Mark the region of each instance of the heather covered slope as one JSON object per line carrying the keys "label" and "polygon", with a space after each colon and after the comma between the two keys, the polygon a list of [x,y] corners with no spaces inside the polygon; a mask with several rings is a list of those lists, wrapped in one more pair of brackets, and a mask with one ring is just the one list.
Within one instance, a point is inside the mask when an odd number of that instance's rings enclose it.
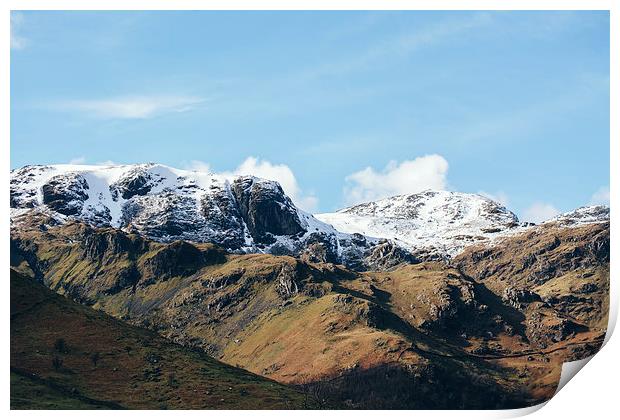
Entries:
{"label": "heather covered slope", "polygon": [[[502,258],[472,259],[476,251],[467,251],[451,263],[431,262],[401,265],[389,271],[357,272],[333,264],[315,263],[290,257],[261,254],[232,255],[213,245],[182,242],[163,244],[112,228],[98,229],[77,222],[55,225],[43,216],[12,230],[12,265],[23,272],[29,272],[54,290],[134,324],[146,327],[181,344],[201,348],[225,362],[288,384],[301,385],[336,405],[363,408],[502,408],[532,405],[553,395],[563,360],[583,357],[597,350],[604,334],[606,314],[608,256],[605,252],[608,224],[593,224],[571,228],[557,226],[559,244],[546,254],[535,246],[548,240],[544,229],[513,238],[526,259],[541,258],[559,269],[550,271],[543,286],[548,285],[548,293],[522,295],[518,281]],[[561,277],[573,274],[574,283],[596,283],[581,290],[601,291],[599,295],[585,296],[587,317],[574,317],[566,309],[575,299],[552,285],[562,283]],[[497,286],[478,275],[477,266],[497,275]],[[579,278],[582,268],[599,274]],[[502,244],[483,252],[502,253]]]}
{"label": "heather covered slope", "polygon": [[130,326],[103,313],[75,303],[53,292],[29,278],[11,271],[11,409],[60,409],[125,408],[148,409],[174,408],[241,409],[310,408],[314,406],[313,400],[300,392],[237,368],[218,362],[201,352],[170,343],[151,331]]}

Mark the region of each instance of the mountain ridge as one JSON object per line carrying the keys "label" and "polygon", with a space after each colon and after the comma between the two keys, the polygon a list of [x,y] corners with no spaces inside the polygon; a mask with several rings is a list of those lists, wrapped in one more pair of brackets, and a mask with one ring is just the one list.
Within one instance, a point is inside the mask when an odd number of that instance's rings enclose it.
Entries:
{"label": "mountain ridge", "polygon": [[[520,223],[516,215],[497,202],[477,194],[431,190],[364,203],[334,212],[312,215],[296,207],[277,182],[246,175],[231,176],[197,171],[181,170],[154,163],[130,165],[32,165],[11,171],[11,225],[18,225],[23,216],[33,212],[45,213],[58,223],[80,220],[98,227],[115,227],[163,242],[179,240],[217,244],[230,252],[301,256],[313,261],[340,263],[355,269],[387,268],[405,262],[453,258],[468,246],[483,242],[490,242],[519,233],[534,226],[528,223]],[[580,224],[609,221],[609,208],[599,206],[574,210],[542,223]]]}

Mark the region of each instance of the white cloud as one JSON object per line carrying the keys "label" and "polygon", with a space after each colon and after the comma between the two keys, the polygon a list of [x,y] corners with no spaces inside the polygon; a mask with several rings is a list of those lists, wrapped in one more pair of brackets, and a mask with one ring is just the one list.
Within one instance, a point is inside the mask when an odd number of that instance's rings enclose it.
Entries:
{"label": "white cloud", "polygon": [[11,12],[10,19],[10,45],[11,49],[15,50],[19,50],[23,49],[29,45],[29,41],[18,33],[23,24],[23,14],[18,12]]}
{"label": "white cloud", "polygon": [[561,213],[560,211],[552,205],[548,203],[536,202],[524,211],[522,216],[522,220],[530,222],[539,223],[547,220]]}
{"label": "white cloud", "polygon": [[592,205],[603,205],[610,206],[610,191],[609,186],[603,186],[596,191],[591,197],[589,204]]}
{"label": "white cloud", "polygon": [[190,164],[185,166],[185,169],[200,172],[208,173],[212,172],[211,169],[210,165],[208,163],[197,160],[193,160],[188,163]]}
{"label": "white cloud", "polygon": [[504,207],[508,207],[509,202],[509,198],[507,194],[503,191],[498,191],[494,193],[490,193],[481,190],[477,193],[492,200],[499,203]]}
{"label": "white cloud", "polygon": [[254,157],[247,157],[234,172],[235,175],[251,175],[279,182],[286,194],[301,208],[310,212],[316,210],[318,203],[318,198],[313,195],[307,195],[303,194],[301,189],[293,172],[287,165],[281,164],[273,164],[266,160],[261,160]]}
{"label": "white cloud", "polygon": [[203,98],[191,96],[159,96],[124,96],[105,99],[85,100],[75,100],[63,101],[52,104],[53,109],[61,111],[75,111],[82,112],[94,117],[108,119],[146,119],[165,114],[183,112],[194,109],[197,105],[205,101]]}
{"label": "white cloud", "polygon": [[[241,175],[250,175],[270,180],[277,181],[281,186],[283,190],[293,201],[296,205],[302,209],[310,212],[315,211],[318,205],[318,198],[312,194],[307,194],[302,191],[294,174],[290,167],[284,164],[274,164],[266,160],[262,160],[255,157],[247,157],[234,171],[226,171],[218,174],[230,178]],[[202,172],[211,172],[211,166],[205,162],[195,160],[186,165],[186,169]]]}
{"label": "white cloud", "polygon": [[345,196],[346,203],[350,205],[362,202],[371,201],[395,195],[416,193],[428,189],[436,189],[441,190],[446,188],[447,182],[446,178],[449,165],[445,158],[436,154],[432,154],[401,162],[392,161],[381,171],[377,171],[370,166],[346,177]]}
{"label": "white cloud", "polygon": [[69,163],[69,164],[76,165],[80,165],[85,163],[86,162],[86,158],[83,156],[79,156],[81,157],[76,157],[70,160]]}

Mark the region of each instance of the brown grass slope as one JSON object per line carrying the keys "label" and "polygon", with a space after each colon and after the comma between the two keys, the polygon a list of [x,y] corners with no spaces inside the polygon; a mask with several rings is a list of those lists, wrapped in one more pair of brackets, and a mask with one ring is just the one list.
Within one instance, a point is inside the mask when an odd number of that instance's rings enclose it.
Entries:
{"label": "brown grass slope", "polygon": [[199,351],[191,350],[169,342],[153,332],[127,325],[101,312],[75,303],[53,292],[32,280],[11,270],[11,409],[60,409],[127,408],[138,409],[185,408],[220,409],[275,409],[312,407],[311,400],[300,392],[237,368],[216,361]]}
{"label": "brown grass slope", "polygon": [[[389,272],[356,273],[330,264],[305,263],[290,257],[266,255],[228,255],[211,245],[186,243],[160,244],[113,229],[94,229],[76,222],[56,227],[37,219],[31,226],[12,231],[12,265],[35,276],[51,288],[126,321],[149,328],[184,345],[199,347],[226,362],[282,382],[304,386],[321,399],[330,399],[351,408],[505,408],[534,404],[550,397],[555,390],[563,361],[593,353],[598,347],[604,328],[608,253],[605,259],[605,231],[598,226],[561,230],[559,255],[540,253],[535,258],[552,263],[547,280],[538,284],[524,283],[511,271],[510,246],[518,246],[529,259],[528,249],[538,253],[536,244],[547,242],[547,230],[512,239],[516,244],[468,250],[451,265],[428,263],[401,266]],[[586,301],[574,301],[572,294],[576,286]],[[494,280],[478,274],[480,270],[496,274]],[[562,276],[572,278],[569,294]],[[570,305],[580,305],[582,315],[577,316]],[[584,286],[577,279],[586,279],[595,286]],[[578,277],[583,270],[596,274]],[[546,287],[538,293],[529,289]]]}

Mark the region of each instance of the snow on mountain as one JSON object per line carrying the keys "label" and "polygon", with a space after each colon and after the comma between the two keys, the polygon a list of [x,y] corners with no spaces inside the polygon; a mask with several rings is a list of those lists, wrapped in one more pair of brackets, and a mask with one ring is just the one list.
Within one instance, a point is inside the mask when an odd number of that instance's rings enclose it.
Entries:
{"label": "snow on mountain", "polygon": [[606,206],[598,205],[590,206],[581,207],[576,209],[559,215],[542,223],[542,224],[553,223],[557,223],[563,226],[578,226],[586,224],[595,223],[608,222],[610,219],[610,208]]}
{"label": "snow on mountain", "polygon": [[155,240],[167,242],[181,239],[199,242],[213,242],[232,251],[299,255],[306,251],[311,258],[347,263],[352,259],[361,259],[365,250],[376,244],[377,240],[342,233],[297,208],[276,182],[249,176],[226,177],[218,174],[180,170],[157,164],[107,165],[103,166],[73,165],[28,166],[12,171],[10,184],[12,224],[29,209],[47,213],[60,223],[70,220],[80,220],[99,227],[108,226],[142,234]]}
{"label": "snow on mountain", "polygon": [[[66,165],[28,166],[11,171],[10,190],[11,224],[17,227],[32,211],[47,214],[60,223],[70,220],[80,220],[98,227],[109,226],[141,234],[158,241],[167,242],[178,240],[215,243],[233,252],[260,252],[300,256],[308,260],[341,263],[356,269],[385,269],[403,262],[454,257],[468,245],[490,241],[523,231],[533,224],[520,224],[516,216],[500,204],[480,195],[442,191],[426,191],[416,194],[396,196],[343,209],[334,213],[312,215],[298,209],[277,182],[249,176],[227,176],[204,172],[180,170],[157,164],[132,165]],[[548,221],[566,226],[609,220],[609,207],[591,206],[566,213]]]}
{"label": "snow on mountain", "polygon": [[331,225],[340,232],[355,233],[393,240],[408,251],[416,253],[421,250],[451,256],[458,254],[467,245],[505,235],[517,229],[520,225],[516,216],[501,205],[481,195],[455,192],[429,190],[416,194],[396,196],[343,209],[334,213],[317,214],[316,218]]}

